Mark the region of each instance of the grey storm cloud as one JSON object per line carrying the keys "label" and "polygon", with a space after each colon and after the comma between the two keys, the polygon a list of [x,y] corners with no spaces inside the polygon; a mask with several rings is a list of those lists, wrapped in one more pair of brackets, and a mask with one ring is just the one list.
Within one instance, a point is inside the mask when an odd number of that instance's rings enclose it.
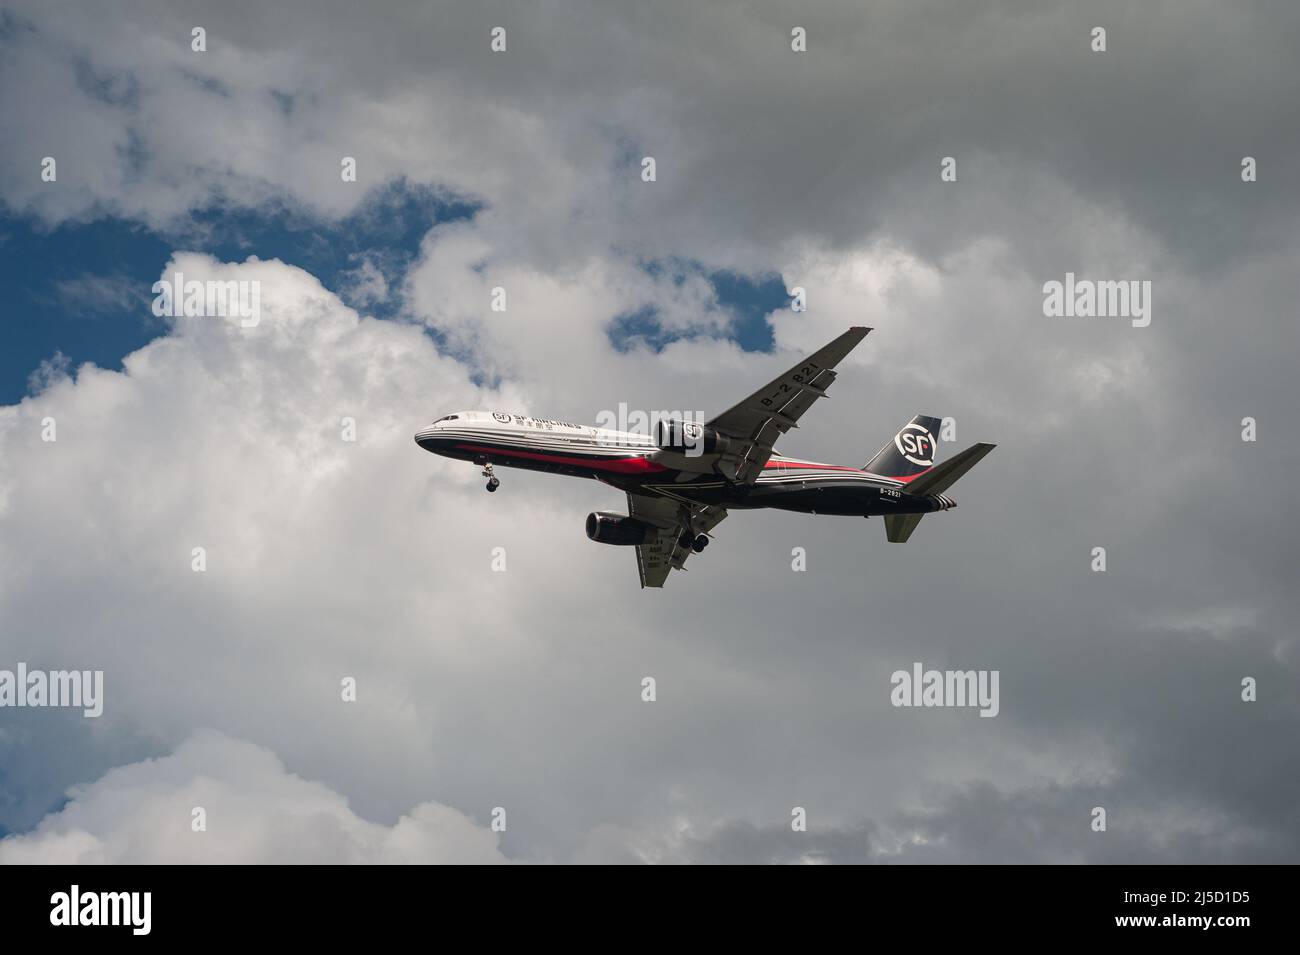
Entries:
{"label": "grey storm cloud", "polygon": [[[1080,193],[1107,215],[1123,215],[1192,267],[1208,269],[1290,236],[1297,190],[1284,173],[1300,160],[1300,80],[1292,67],[1300,11],[1283,0],[1232,5],[1170,0],[1136,7],[1123,3],[828,3],[794,11],[779,3],[618,5],[572,2],[530,11],[516,5],[326,4],[303,16],[292,4],[134,5],[138,15],[14,3],[2,40],[11,51],[6,113],[43,137],[9,140],[4,185],[9,200],[51,216],[86,211],[98,204],[155,219],[178,215],[206,196],[256,205],[275,192],[330,212],[355,199],[329,182],[342,153],[363,153],[365,176],[408,172],[482,196],[508,213],[538,261],[555,264],[533,218],[558,212],[542,193],[604,190],[567,214],[568,247],[580,254],[612,244],[651,253],[708,256],[750,266],[795,237],[850,248],[872,237],[904,242],[928,257],[941,259],[979,232],[1009,236],[1028,257],[1052,207]],[[33,150],[82,141],[87,112],[106,131],[92,175],[121,186],[118,196],[74,189],[78,208],[43,193],[20,172]],[[384,129],[386,117],[361,115],[407,106],[394,141],[353,141],[349,133]],[[978,188],[947,190],[936,175],[944,156],[958,159],[959,180]],[[654,154],[662,172],[654,190],[640,187],[638,160]],[[1245,154],[1261,161],[1259,187],[1244,190],[1237,174]],[[1047,191],[1038,207],[1001,202],[1041,181]],[[209,53],[189,53],[189,30],[201,21],[210,38]],[[488,52],[488,29],[505,27],[511,43],[505,56]],[[808,31],[809,52],[791,53],[790,30],[798,24]],[[1090,30],[1108,29],[1108,51],[1091,52]],[[188,123],[181,109],[201,104],[210,123]],[[425,153],[416,144],[434,131],[440,141]]]}
{"label": "grey storm cloud", "polygon": [[[498,857],[523,861],[1137,862],[1295,861],[1300,847],[1297,672],[1297,403],[1295,302],[1300,14],[1292,3],[1122,3],[638,4],[166,4],[141,1],[112,12],[13,2],[0,25],[0,202],[52,225],[113,214],[172,230],[217,200],[239,208],[280,201],[327,220],[349,212],[364,192],[339,183],[339,157],[353,154],[366,184],[402,177],[482,203],[473,220],[434,227],[402,281],[406,323],[358,316],[304,271],[271,260],[228,264],[177,251],[186,275],[261,279],[266,316],[252,336],[181,318],[115,373],[87,367],[40,378],[40,393],[0,411],[0,664],[103,666],[108,706],[98,722],[40,710],[0,716],[0,859],[122,857],[113,847],[149,820],[113,809],[125,782],[181,813],[194,777],[265,794],[241,806],[248,860],[295,856],[258,821],[302,802],[326,807],[331,859]],[[829,394],[780,445],[785,453],[858,465],[916,411],[957,418],[958,446],[989,439],[1000,447],[953,491],[960,508],[926,520],[906,546],[887,544],[879,523],[775,513],[736,513],[662,593],[639,592],[632,555],[585,541],[582,517],[624,503],[610,488],[511,471],[488,497],[473,470],[419,453],[409,436],[432,417],[458,408],[493,407],[585,421],[619,405],[720,411],[852,323],[875,326]],[[778,352],[750,355],[714,335],[708,288],[647,275],[642,262],[670,255],[805,286],[810,310],[770,315]],[[912,665],[1000,670],[1001,713],[893,708],[889,676]],[[1067,273],[1153,282],[1153,323],[1044,317],[1042,285]],[[614,316],[646,303],[695,337],[653,350],[614,351],[606,334]],[[473,837],[499,805],[511,818],[498,843]],[[49,153],[60,157],[57,190],[30,174]],[[487,320],[487,289],[508,287],[510,312]],[[337,698],[345,674],[361,687],[350,711]],[[39,442],[43,416],[59,418],[58,445]],[[336,440],[341,416],[357,419],[358,443]],[[209,547],[209,572],[189,571],[195,543]],[[508,29],[508,52],[488,52],[490,27]],[[193,25],[208,29],[209,53],[188,51]],[[658,182],[640,182],[640,156],[657,157]],[[790,51],[791,27],[807,27],[809,52]],[[1241,157],[1258,158],[1259,182],[1241,182]],[[958,159],[957,183],[939,181],[942,157]],[[1107,52],[1088,49],[1093,26],[1107,27]],[[790,831],[793,806],[808,809],[808,832]],[[643,676],[657,678],[658,701],[640,702]],[[1259,441],[1240,440],[1244,416],[1258,419]],[[505,547],[508,572],[490,572],[492,548]],[[1107,809],[1108,832],[1090,831],[1093,807]],[[464,348],[440,355],[425,328]],[[1107,548],[1107,573],[1089,570],[1095,546]],[[808,572],[791,572],[792,548],[806,549]],[[1241,702],[1243,678],[1257,680],[1258,702]],[[374,297],[397,290],[356,273]]]}

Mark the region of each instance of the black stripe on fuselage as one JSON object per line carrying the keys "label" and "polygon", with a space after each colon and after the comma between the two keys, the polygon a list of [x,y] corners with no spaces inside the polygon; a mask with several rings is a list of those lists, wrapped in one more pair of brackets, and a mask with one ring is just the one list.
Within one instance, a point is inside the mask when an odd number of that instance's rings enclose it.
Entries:
{"label": "black stripe on fuselage", "polygon": [[419,445],[434,453],[464,460],[595,479],[630,493],[658,494],[695,504],[745,508],[771,508],[832,515],[870,515],[924,513],[952,506],[950,501],[898,492],[903,483],[858,470],[774,457],[777,466],[765,470],[753,485],[737,485],[713,475],[664,469],[647,459],[656,450],[651,444],[594,441],[590,435],[540,431],[503,433],[499,428],[443,428],[419,434]]}

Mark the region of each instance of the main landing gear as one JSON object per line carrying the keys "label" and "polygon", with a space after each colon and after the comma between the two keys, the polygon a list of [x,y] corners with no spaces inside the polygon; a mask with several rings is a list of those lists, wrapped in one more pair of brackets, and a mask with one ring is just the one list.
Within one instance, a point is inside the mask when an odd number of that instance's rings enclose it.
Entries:
{"label": "main landing gear", "polygon": [[488,492],[495,492],[500,485],[499,479],[494,475],[492,463],[485,463],[482,472],[482,476],[489,478],[485,487]]}
{"label": "main landing gear", "polygon": [[704,534],[700,534],[692,538],[689,532],[683,532],[679,539],[679,545],[683,547],[688,547],[695,553],[701,553],[709,543],[709,538]]}

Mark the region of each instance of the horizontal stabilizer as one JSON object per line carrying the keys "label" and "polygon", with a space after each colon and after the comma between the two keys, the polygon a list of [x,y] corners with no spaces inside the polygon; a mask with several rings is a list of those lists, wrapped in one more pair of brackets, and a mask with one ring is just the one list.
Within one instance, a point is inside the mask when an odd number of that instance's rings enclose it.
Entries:
{"label": "horizontal stabilizer", "polygon": [[977,443],[944,462],[933,467],[908,483],[903,489],[909,495],[939,494],[950,487],[996,446],[990,443]]}

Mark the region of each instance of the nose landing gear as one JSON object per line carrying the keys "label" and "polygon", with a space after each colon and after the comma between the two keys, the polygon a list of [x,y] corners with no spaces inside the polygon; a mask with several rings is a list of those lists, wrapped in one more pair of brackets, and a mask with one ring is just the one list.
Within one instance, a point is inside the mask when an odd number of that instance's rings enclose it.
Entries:
{"label": "nose landing gear", "polygon": [[495,492],[500,485],[499,479],[494,475],[492,463],[485,463],[482,472],[482,476],[487,477],[486,490],[489,492]]}

